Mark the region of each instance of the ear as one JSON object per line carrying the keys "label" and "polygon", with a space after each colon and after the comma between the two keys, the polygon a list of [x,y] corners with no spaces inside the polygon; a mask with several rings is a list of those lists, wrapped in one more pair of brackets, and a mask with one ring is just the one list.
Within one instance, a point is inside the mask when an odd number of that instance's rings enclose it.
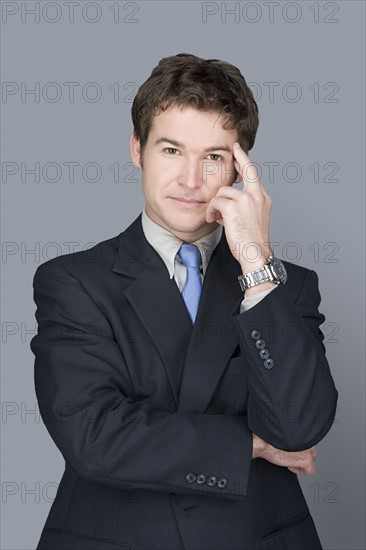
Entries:
{"label": "ear", "polygon": [[140,142],[139,140],[134,133],[131,135],[130,142],[130,153],[132,161],[137,167],[141,168],[140,159]]}

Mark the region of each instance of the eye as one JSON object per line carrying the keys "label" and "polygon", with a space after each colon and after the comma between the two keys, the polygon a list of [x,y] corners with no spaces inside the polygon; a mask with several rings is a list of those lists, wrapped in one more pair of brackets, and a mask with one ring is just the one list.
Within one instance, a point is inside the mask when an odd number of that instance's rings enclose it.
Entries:
{"label": "eye", "polygon": [[[164,151],[177,151],[177,149],[175,148],[165,148]],[[174,156],[174,152],[173,154],[170,156]]]}
{"label": "eye", "polygon": [[212,159],[210,160],[216,161],[220,159],[223,160],[223,157],[221,155],[215,154],[209,154],[209,156],[214,157],[219,157],[216,159]]}

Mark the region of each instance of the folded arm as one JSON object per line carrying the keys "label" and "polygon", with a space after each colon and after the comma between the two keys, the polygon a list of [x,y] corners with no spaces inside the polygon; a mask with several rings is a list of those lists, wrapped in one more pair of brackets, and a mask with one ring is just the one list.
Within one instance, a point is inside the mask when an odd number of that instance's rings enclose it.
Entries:
{"label": "folded arm", "polygon": [[338,396],[325,353],[324,336],[319,327],[325,319],[318,309],[321,300],[318,288],[318,277],[315,271],[308,270],[295,303],[285,285],[280,285],[251,308],[234,316],[239,329],[241,350],[248,363],[248,382],[249,386],[248,409],[248,423],[250,430],[274,447],[286,451],[299,451],[311,448],[321,440],[331,428],[335,415]]}
{"label": "folded arm", "polygon": [[[247,425],[247,418],[236,414],[222,415],[211,415],[192,410],[180,411],[165,410],[145,398],[137,399],[130,396],[131,380],[122,349],[114,338],[113,329],[107,317],[79,281],[67,268],[56,261],[50,261],[38,268],[34,277],[34,297],[37,307],[38,334],[31,340],[31,348],[35,356],[35,388],[42,418],[49,433],[66,460],[80,477],[129,488],[143,488],[166,492],[198,494],[203,490],[211,495],[230,498],[238,498],[246,493],[252,457],[252,434]],[[216,477],[210,479],[211,485],[193,480],[191,473]]]}

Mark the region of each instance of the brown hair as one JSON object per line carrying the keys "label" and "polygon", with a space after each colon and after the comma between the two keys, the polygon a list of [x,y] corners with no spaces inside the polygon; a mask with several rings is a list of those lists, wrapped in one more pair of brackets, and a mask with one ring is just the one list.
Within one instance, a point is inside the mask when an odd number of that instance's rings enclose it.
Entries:
{"label": "brown hair", "polygon": [[238,133],[240,146],[247,152],[253,147],[259,123],[259,113],[257,104],[252,93],[239,69],[230,63],[216,59],[203,59],[191,54],[180,53],[176,55],[163,58],[153,70],[150,76],[139,88],[132,105],[131,113],[135,136],[139,139],[141,150],[141,167],[144,148],[147,142],[154,116],[174,105],[179,106],[189,106],[201,111],[216,112],[224,117],[224,123],[223,128],[229,130],[236,129]]}

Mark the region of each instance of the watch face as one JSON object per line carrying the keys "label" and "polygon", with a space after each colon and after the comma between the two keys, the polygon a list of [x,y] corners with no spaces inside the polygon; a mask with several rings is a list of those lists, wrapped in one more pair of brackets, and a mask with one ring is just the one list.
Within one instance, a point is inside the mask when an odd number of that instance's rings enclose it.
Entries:
{"label": "watch face", "polygon": [[282,261],[277,258],[273,258],[270,264],[274,272],[278,279],[281,283],[285,283],[287,280],[287,273]]}

